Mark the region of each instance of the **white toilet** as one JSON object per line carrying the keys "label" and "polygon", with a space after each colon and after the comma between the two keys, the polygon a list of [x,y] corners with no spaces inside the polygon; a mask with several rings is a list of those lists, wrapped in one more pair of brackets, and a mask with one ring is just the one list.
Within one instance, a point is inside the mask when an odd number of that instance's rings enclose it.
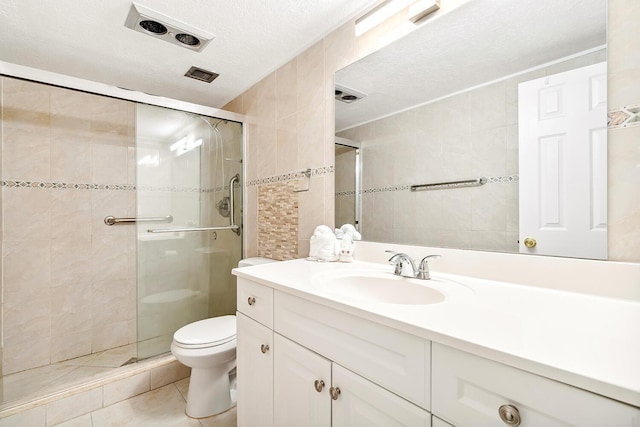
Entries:
{"label": "white toilet", "polygon": [[[191,374],[187,399],[186,414],[193,418],[204,418],[223,412],[235,405],[235,400],[231,390],[230,377],[235,374],[236,358],[236,318],[233,314],[201,320],[187,325],[175,332],[171,346],[171,351],[178,361],[191,368]],[[274,262],[270,259],[261,257],[242,259],[237,266],[242,267]]]}
{"label": "white toilet", "polygon": [[191,372],[186,409],[186,415],[195,418],[201,418],[211,416],[225,411],[235,404],[231,397],[230,372],[236,367],[236,319],[234,314],[201,320],[187,325],[175,332],[171,351],[178,361],[191,368]]}

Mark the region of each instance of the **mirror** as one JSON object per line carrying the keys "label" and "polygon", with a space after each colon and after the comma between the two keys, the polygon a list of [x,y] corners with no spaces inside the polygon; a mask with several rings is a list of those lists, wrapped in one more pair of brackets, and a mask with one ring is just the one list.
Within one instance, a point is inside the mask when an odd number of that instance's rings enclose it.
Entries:
{"label": "mirror", "polygon": [[[383,242],[601,259],[606,256],[606,0],[577,0],[561,2],[550,0],[509,1],[471,0],[448,13],[427,21],[408,35],[335,73],[336,90],[363,96],[350,103],[340,102],[336,95],[336,136],[359,143],[361,162],[361,230],[364,240]],[[341,223],[344,196],[336,183],[336,223]],[[471,185],[461,184],[410,188],[415,185],[448,183],[469,180]],[[581,156],[587,159],[578,171],[570,170]],[[588,148],[577,155],[567,149],[573,146]],[[584,107],[583,115],[574,120],[573,110]],[[571,198],[580,192],[586,199],[578,203]],[[580,205],[577,217],[567,209]],[[571,90],[579,79],[580,93]],[[584,128],[572,124],[587,122]],[[587,116],[596,109],[598,116]]]}

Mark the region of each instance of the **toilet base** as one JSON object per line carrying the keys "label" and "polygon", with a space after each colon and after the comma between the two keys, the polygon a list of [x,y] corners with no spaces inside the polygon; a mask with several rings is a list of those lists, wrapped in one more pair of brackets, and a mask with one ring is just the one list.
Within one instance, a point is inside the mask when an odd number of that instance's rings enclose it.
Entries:
{"label": "toilet base", "polygon": [[231,398],[231,394],[229,378],[229,368],[226,364],[218,369],[204,369],[192,368],[187,398],[186,413],[190,418],[203,418],[215,415],[223,412],[235,405]]}

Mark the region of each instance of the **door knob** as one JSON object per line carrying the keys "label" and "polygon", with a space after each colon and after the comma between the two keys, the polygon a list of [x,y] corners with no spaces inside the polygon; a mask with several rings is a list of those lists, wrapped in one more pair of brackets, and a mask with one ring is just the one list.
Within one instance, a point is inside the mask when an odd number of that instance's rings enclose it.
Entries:
{"label": "door knob", "polygon": [[262,344],[261,347],[261,351],[264,355],[265,354],[269,351],[270,348],[268,344]]}
{"label": "door knob", "polygon": [[530,249],[535,247],[537,243],[535,239],[533,238],[528,238],[525,238],[524,243],[525,246]]}
{"label": "door knob", "polygon": [[323,380],[315,380],[314,385],[315,390],[318,392],[322,392],[323,388],[324,388],[325,384]]}

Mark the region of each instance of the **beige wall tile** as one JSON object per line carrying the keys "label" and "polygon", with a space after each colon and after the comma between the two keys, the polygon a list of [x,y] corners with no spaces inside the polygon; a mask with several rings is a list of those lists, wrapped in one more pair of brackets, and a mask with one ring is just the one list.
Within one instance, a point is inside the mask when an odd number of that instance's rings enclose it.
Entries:
{"label": "beige wall tile", "polygon": [[145,372],[115,382],[104,385],[104,390],[103,403],[105,407],[129,398],[146,392],[150,390],[150,372]]}
{"label": "beige wall tile", "polygon": [[152,390],[186,378],[191,374],[191,369],[176,361],[170,364],[152,369],[150,373],[150,386]]}
{"label": "beige wall tile", "polygon": [[276,84],[276,119],[280,120],[294,114],[298,109],[298,89],[297,72],[298,70],[297,59],[293,59],[293,60],[282,66],[275,72]]}
{"label": "beige wall tile", "polygon": [[84,415],[56,425],[56,427],[92,427],[92,420],[90,414],[86,414]]}
{"label": "beige wall tile", "polygon": [[65,190],[52,191],[51,222],[51,235],[52,239],[58,239],[66,241],[90,241],[91,235],[91,190],[87,190],[65,189]]}
{"label": "beige wall tile", "polygon": [[81,393],[47,404],[46,409],[46,426],[52,426],[70,420],[79,416],[96,410],[102,407],[103,397],[103,391],[101,387]]}
{"label": "beige wall tile", "polygon": [[299,110],[307,106],[314,106],[322,103],[325,98],[324,85],[325,81],[324,62],[324,41],[320,41],[302,53],[297,58],[297,80],[298,98],[297,105]]}
{"label": "beige wall tile", "polygon": [[41,406],[4,418],[0,419],[0,427],[44,427],[46,424],[46,410],[45,406]]}
{"label": "beige wall tile", "polygon": [[51,226],[52,190],[48,189],[20,188],[5,188],[3,193],[4,225],[4,240],[47,239],[51,238]]}
{"label": "beige wall tile", "polygon": [[298,150],[297,127],[297,114],[294,113],[283,119],[277,121],[277,129],[276,165],[275,174],[284,174],[298,169]]}
{"label": "beige wall tile", "polygon": [[91,183],[92,154],[91,143],[88,136],[78,136],[72,133],[53,132],[51,137],[50,150],[51,169],[50,176],[51,180],[56,182],[73,183]]}
{"label": "beige wall tile", "polygon": [[[86,331],[64,334],[66,335],[58,334],[56,330],[52,330],[51,348],[50,357],[50,363],[55,363],[86,355],[91,353],[92,337],[92,333],[90,329],[84,330]],[[90,327],[90,323],[86,324]]]}
{"label": "beige wall tile", "polygon": [[3,152],[3,177],[7,179],[27,181],[49,181],[51,178],[51,166],[50,162],[51,150],[51,139],[48,127],[15,127],[5,122],[4,125],[4,139],[2,144]]}

